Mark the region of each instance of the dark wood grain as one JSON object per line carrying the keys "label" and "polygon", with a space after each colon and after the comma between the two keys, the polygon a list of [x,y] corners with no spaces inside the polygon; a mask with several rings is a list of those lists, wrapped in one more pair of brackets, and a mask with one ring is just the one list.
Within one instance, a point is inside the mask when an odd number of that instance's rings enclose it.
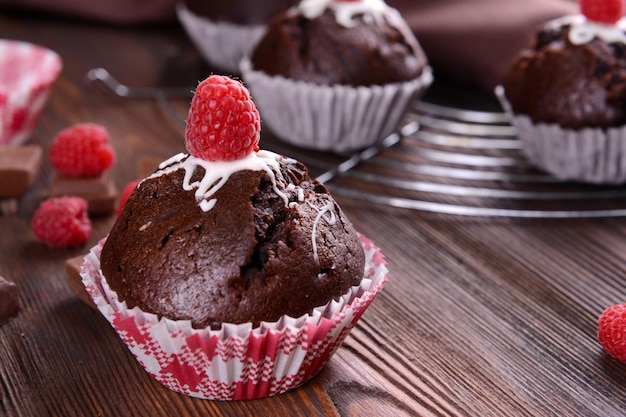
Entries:
{"label": "dark wood grain", "polygon": [[[348,416],[622,416],[626,411],[626,365],[605,356],[595,337],[597,317],[606,306],[626,300],[626,219],[568,220],[520,220],[463,218],[376,206],[337,196],[339,202],[360,231],[377,243],[387,257],[390,271],[388,284],[326,367],[305,386],[277,397],[254,401],[218,402],[195,399],[165,389],[144,372],[100,313],[79,298],[66,274],[66,261],[81,255],[110,229],[113,218],[94,219],[94,234],[84,248],[54,251],[37,242],[30,230],[30,219],[39,202],[47,196],[52,172],[46,159],[31,189],[18,202],[17,213],[0,215],[0,274],[20,286],[21,314],[0,327],[0,416],[175,416],[217,415]],[[57,131],[74,123],[88,121],[104,124],[110,131],[119,159],[112,173],[119,188],[150,170],[155,163],[185,149],[181,125],[154,100],[119,98],[98,84],[85,84],[85,74],[93,67],[105,67],[123,83],[135,86],[192,86],[209,72],[179,26],[123,28],[55,18],[0,12],[0,37],[30,41],[54,49],[62,56],[65,65],[31,141],[46,148]],[[288,152],[292,149],[264,134],[263,147]],[[292,150],[328,164],[337,163],[336,156]],[[174,111],[185,116],[188,99],[172,100]],[[437,99],[442,101],[456,90],[447,88]]]}

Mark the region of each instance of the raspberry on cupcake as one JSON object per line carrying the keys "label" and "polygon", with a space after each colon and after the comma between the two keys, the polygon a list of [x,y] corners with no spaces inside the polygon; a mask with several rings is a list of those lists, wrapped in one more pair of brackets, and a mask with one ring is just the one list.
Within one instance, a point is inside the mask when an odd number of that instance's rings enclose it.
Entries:
{"label": "raspberry on cupcake", "polygon": [[249,91],[240,83],[229,78],[216,76],[208,78],[205,82],[201,83],[196,90],[187,121],[185,132],[186,147],[193,156],[208,161],[231,161],[244,158],[250,154],[259,150],[258,144],[260,137],[260,116],[250,97]]}

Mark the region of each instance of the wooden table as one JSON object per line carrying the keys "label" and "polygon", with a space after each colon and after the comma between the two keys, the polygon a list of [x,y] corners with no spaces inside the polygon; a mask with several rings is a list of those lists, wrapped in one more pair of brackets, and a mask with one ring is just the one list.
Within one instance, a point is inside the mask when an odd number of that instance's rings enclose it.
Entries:
{"label": "wooden table", "polygon": [[[86,247],[73,250],[52,250],[37,242],[30,230],[30,220],[37,205],[48,194],[51,169],[46,159],[34,185],[20,200],[17,214],[0,216],[0,274],[20,286],[21,314],[0,327],[0,416],[185,416],[189,415],[376,416],[617,416],[626,414],[626,365],[606,356],[596,340],[596,319],[605,307],[626,300],[626,221],[623,217],[569,220],[502,218],[446,215],[392,207],[337,195],[338,200],[359,231],[378,243],[387,258],[390,271],[388,284],[323,371],[303,387],[276,397],[256,401],[218,402],[190,398],[165,389],[144,372],[100,313],[78,299],[66,277],[65,260],[82,254],[111,228],[114,218],[94,219],[94,234]],[[112,172],[119,188],[143,173],[146,164],[184,150],[181,124],[169,112],[185,113],[188,99],[170,99],[165,107],[153,98],[120,98],[99,83],[85,82],[88,70],[103,66],[120,81],[131,86],[191,87],[208,72],[184,33],[176,24],[160,27],[126,28],[1,12],[0,37],[27,40],[53,49],[61,55],[65,66],[30,142],[46,147],[56,132],[77,122],[92,121],[108,127],[119,158]],[[311,171],[316,175],[342,158],[322,153],[306,153],[321,164]],[[287,153],[306,154],[279,143],[265,131],[261,146]],[[439,99],[457,100],[457,91],[443,88]],[[566,209],[569,203],[556,201],[554,207]]]}

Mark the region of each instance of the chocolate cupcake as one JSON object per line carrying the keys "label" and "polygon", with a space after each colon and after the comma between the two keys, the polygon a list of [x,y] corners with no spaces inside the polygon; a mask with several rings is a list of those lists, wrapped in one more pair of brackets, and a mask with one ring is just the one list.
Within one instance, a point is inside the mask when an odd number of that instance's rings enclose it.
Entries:
{"label": "chocolate cupcake", "polygon": [[[275,321],[285,314],[298,317],[344,294],[363,277],[364,259],[362,246],[353,227],[323,185],[311,179],[302,163],[260,150],[250,162],[250,166],[232,174],[211,197],[215,205],[205,212],[199,206],[194,190],[183,191],[185,184],[199,183],[200,188],[214,179],[218,168],[189,156],[160,170],[143,181],[127,202],[104,245],[101,257],[102,271],[109,285],[127,305],[174,320],[190,320],[193,327],[219,329],[224,322],[237,323]],[[190,181],[184,177],[193,171]],[[264,167],[255,171],[255,165]]]}
{"label": "chocolate cupcake", "polygon": [[508,112],[522,142],[524,153],[533,164],[560,179],[601,184],[620,184],[626,180],[626,138],[625,124],[626,120],[626,21],[621,19],[622,7],[610,20],[597,16],[571,15],[549,22],[538,31],[530,47],[517,56],[503,82],[496,90],[504,108]]}
{"label": "chocolate cupcake", "polygon": [[393,132],[409,106],[432,81],[432,74],[425,55],[418,42],[399,12],[379,0],[339,1],[324,0],[304,0],[298,6],[280,14],[274,18],[249,59],[243,58],[241,71],[254,96],[265,123],[276,136],[289,143],[311,149],[341,151],[361,149],[374,144]]}
{"label": "chocolate cupcake", "polygon": [[222,76],[212,76],[199,85],[191,107],[185,136],[190,154],[179,154],[161,164],[159,170],[139,183],[125,204],[108,237],[92,250],[83,264],[82,279],[91,297],[147,371],[170,389],[193,396],[225,400],[258,398],[278,394],[303,384],[321,369],[386,281],[384,258],[373,244],[358,233],[323,185],[310,178],[304,165],[292,159],[258,149],[259,114],[242,84]]}

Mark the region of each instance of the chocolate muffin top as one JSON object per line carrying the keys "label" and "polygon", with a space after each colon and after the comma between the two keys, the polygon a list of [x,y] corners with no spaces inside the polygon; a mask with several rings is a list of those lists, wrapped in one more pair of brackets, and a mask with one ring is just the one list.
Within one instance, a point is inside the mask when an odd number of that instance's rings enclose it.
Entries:
{"label": "chocolate muffin top", "polygon": [[506,96],[515,113],[528,115],[535,123],[555,123],[565,128],[606,127],[623,125],[626,121],[625,109],[626,101],[626,34],[617,27],[611,29],[612,35],[607,37],[590,26],[581,15],[568,17],[551,22],[538,31],[529,49],[522,51],[515,59],[503,82]]}
{"label": "chocolate muffin top", "polygon": [[297,4],[299,0],[236,0],[222,1],[200,0],[185,0],[184,2],[188,9],[200,16],[206,17],[214,21],[227,22],[240,25],[264,25],[268,23],[274,15],[285,10]]}
{"label": "chocolate muffin top", "polygon": [[252,67],[271,75],[280,75],[293,79],[328,85],[336,84],[358,86],[381,85],[418,78],[427,65],[427,59],[416,38],[398,12],[379,0],[364,0],[353,2],[335,2],[327,0],[308,0],[293,8],[276,16],[270,23],[267,31],[255,49],[251,57]]}
{"label": "chocolate muffin top", "polygon": [[[322,184],[310,178],[303,164],[266,151],[261,151],[252,160],[260,169],[244,169],[230,163],[231,172],[216,177],[213,164],[183,155],[140,183],[128,200],[107,239],[101,254],[102,271],[109,285],[127,305],[171,319],[189,319],[195,328],[219,328],[223,322],[238,323],[273,321],[286,314],[297,317],[347,292],[350,287],[360,282],[364,272],[364,252],[357,233]],[[210,197],[197,197],[197,190],[209,187]]]}

